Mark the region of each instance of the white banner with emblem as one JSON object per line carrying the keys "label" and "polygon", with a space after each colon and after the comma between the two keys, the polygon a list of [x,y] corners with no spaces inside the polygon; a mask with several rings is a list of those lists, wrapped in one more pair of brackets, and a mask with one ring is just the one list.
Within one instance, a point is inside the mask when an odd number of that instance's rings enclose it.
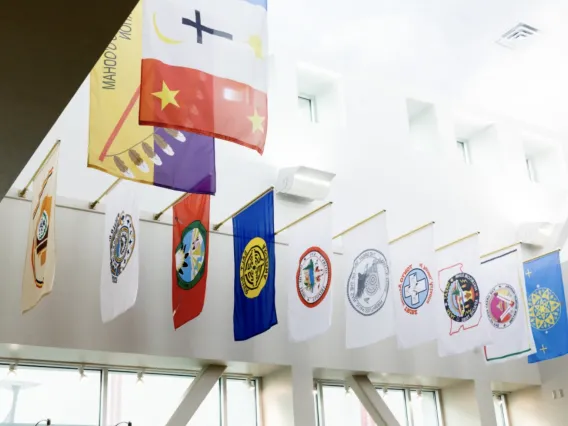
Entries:
{"label": "white banner with emblem", "polygon": [[101,315],[104,323],[112,320],[129,309],[135,304],[138,290],[139,268],[138,254],[139,248],[139,214],[134,184],[127,182],[123,182],[110,193],[107,199],[105,221],[101,279]]}
{"label": "white banner with emblem", "polygon": [[485,303],[484,298],[489,290],[487,281],[481,277],[481,272],[478,234],[476,233],[437,251],[438,279],[439,286],[436,290],[442,297],[441,302],[437,304],[438,326],[438,352],[441,357],[466,352],[485,345],[491,342],[489,324],[485,310]]}
{"label": "white banner with emblem", "polygon": [[[482,259],[481,271],[483,275],[483,280],[488,282],[490,289],[485,298],[487,316],[491,326],[492,344],[484,347],[484,356],[487,362],[501,362],[516,358],[526,357],[536,352],[534,340],[530,326],[524,282],[523,272],[523,266],[520,254],[520,245],[504,250]],[[527,276],[531,274],[529,269]]]}
{"label": "white banner with emblem", "polygon": [[32,209],[29,226],[28,239],[22,287],[21,309],[24,313],[36,306],[43,297],[51,293],[54,283],[56,261],[55,238],[55,210],[59,145],[57,145],[37,174],[33,182],[33,188]]}
{"label": "white banner with emblem", "polygon": [[411,348],[436,339],[436,306],[440,299],[440,295],[434,291],[436,270],[433,231],[433,222],[396,240],[391,245],[390,250],[393,265],[392,272],[393,279],[396,284],[396,296],[394,302],[397,338],[399,348]]}
{"label": "white banner with emblem", "polygon": [[379,214],[346,234],[342,237],[344,255],[342,259],[346,264],[345,270],[349,273],[346,282],[345,302],[346,316],[346,348],[355,348],[369,345],[394,335],[395,330],[394,319],[394,307],[392,303],[393,287],[389,266],[389,248],[386,224],[386,214]]}

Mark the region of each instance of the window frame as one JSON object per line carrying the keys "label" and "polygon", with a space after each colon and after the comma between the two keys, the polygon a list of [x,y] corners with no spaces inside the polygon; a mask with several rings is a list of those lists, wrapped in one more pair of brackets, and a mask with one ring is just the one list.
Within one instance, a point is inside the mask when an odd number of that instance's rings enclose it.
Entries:
{"label": "window frame", "polygon": [[301,93],[297,95],[298,100],[299,99],[305,100],[309,102],[310,118],[310,123],[317,123],[317,115],[316,104],[316,100],[315,96],[302,93]]}
{"label": "window frame", "polygon": [[457,142],[456,143],[459,148],[463,162],[468,165],[471,164],[471,158],[469,150],[469,144],[467,140],[459,139],[455,141]]}
{"label": "window frame", "polygon": [[528,177],[530,181],[534,183],[538,183],[538,179],[536,171],[533,160],[532,158],[526,157],[525,160],[526,168]]}

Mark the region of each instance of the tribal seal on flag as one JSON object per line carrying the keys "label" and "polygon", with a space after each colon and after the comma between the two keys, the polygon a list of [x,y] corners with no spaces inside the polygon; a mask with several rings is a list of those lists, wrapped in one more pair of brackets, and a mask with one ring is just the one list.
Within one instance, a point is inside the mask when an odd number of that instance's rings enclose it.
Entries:
{"label": "tribal seal on flag", "polygon": [[372,315],[379,311],[384,305],[387,298],[389,287],[389,270],[386,258],[381,252],[375,249],[366,249],[354,259],[352,270],[348,280],[347,289],[347,297],[352,307],[360,314],[366,316]]}
{"label": "tribal seal on flag", "polygon": [[493,287],[486,298],[486,309],[489,321],[494,328],[501,329],[509,327],[514,321],[517,315],[519,303],[517,295],[514,288],[508,284],[502,283]]}
{"label": "tribal seal on flag", "polygon": [[203,276],[205,264],[206,244],[207,239],[206,236],[207,231],[203,225],[199,220],[195,220],[188,225],[182,232],[180,242],[175,250],[175,265],[177,276],[177,284],[181,289],[186,290],[192,289]]}
{"label": "tribal seal on flag", "polygon": [[127,214],[123,211],[117,215],[109,237],[110,245],[110,267],[113,283],[117,283],[120,275],[125,269],[134,251],[136,239],[136,234],[131,214]]}
{"label": "tribal seal on flag", "polygon": [[321,248],[314,246],[307,249],[300,258],[299,264],[296,277],[297,292],[301,302],[308,308],[313,308],[319,305],[325,298],[329,290],[332,272],[331,263],[328,256]]}
{"label": "tribal seal on flag", "polygon": [[466,322],[474,316],[479,306],[480,298],[479,288],[475,279],[469,274],[461,272],[453,276],[448,280],[444,294],[444,303],[448,317],[455,322]]}
{"label": "tribal seal on flag", "polygon": [[537,285],[537,289],[531,293],[528,299],[528,306],[530,322],[532,327],[537,330],[544,331],[550,329],[556,325],[560,319],[562,307],[560,300],[557,296],[551,289]]}
{"label": "tribal seal on flag", "polygon": [[267,281],[269,272],[269,257],[268,248],[265,240],[260,237],[256,237],[249,241],[244,250],[241,258],[240,269],[240,281],[242,290],[247,298],[256,298],[263,289]]}
{"label": "tribal seal on flag", "polygon": [[425,304],[429,304],[433,294],[433,282],[431,274],[426,265],[420,264],[418,267],[408,266],[403,273],[399,281],[399,289],[404,310],[409,314],[416,315],[421,307]]}
{"label": "tribal seal on flag", "polygon": [[47,254],[47,249],[49,232],[51,221],[51,214],[53,203],[53,197],[48,195],[44,195],[44,191],[49,181],[53,174],[53,168],[51,168],[43,182],[42,187],[37,204],[32,215],[35,223],[35,236],[32,243],[31,263],[36,287],[41,288],[44,282],[44,272]]}

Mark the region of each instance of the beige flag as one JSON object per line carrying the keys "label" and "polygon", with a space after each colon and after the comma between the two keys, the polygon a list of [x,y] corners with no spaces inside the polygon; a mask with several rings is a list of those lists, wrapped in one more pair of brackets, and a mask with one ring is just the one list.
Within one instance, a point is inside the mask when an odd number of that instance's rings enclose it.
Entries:
{"label": "beige flag", "polygon": [[56,146],[40,169],[33,183],[33,189],[32,208],[29,227],[28,239],[22,287],[22,312],[26,312],[36,306],[43,297],[52,291],[54,280],[56,259],[55,244],[55,210],[57,169],[59,146]]}

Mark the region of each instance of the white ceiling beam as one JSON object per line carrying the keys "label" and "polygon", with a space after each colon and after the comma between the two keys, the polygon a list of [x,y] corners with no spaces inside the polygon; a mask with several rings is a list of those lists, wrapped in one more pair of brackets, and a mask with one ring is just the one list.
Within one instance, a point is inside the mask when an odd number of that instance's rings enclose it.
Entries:
{"label": "white ceiling beam", "polygon": [[347,385],[352,389],[359,400],[377,426],[400,426],[400,423],[396,419],[384,401],[366,375],[355,375],[347,377]]}
{"label": "white ceiling beam", "polygon": [[205,399],[213,387],[217,382],[225,370],[227,366],[217,365],[209,365],[204,367],[185,392],[178,406],[166,424],[166,426],[186,426],[201,404]]}

